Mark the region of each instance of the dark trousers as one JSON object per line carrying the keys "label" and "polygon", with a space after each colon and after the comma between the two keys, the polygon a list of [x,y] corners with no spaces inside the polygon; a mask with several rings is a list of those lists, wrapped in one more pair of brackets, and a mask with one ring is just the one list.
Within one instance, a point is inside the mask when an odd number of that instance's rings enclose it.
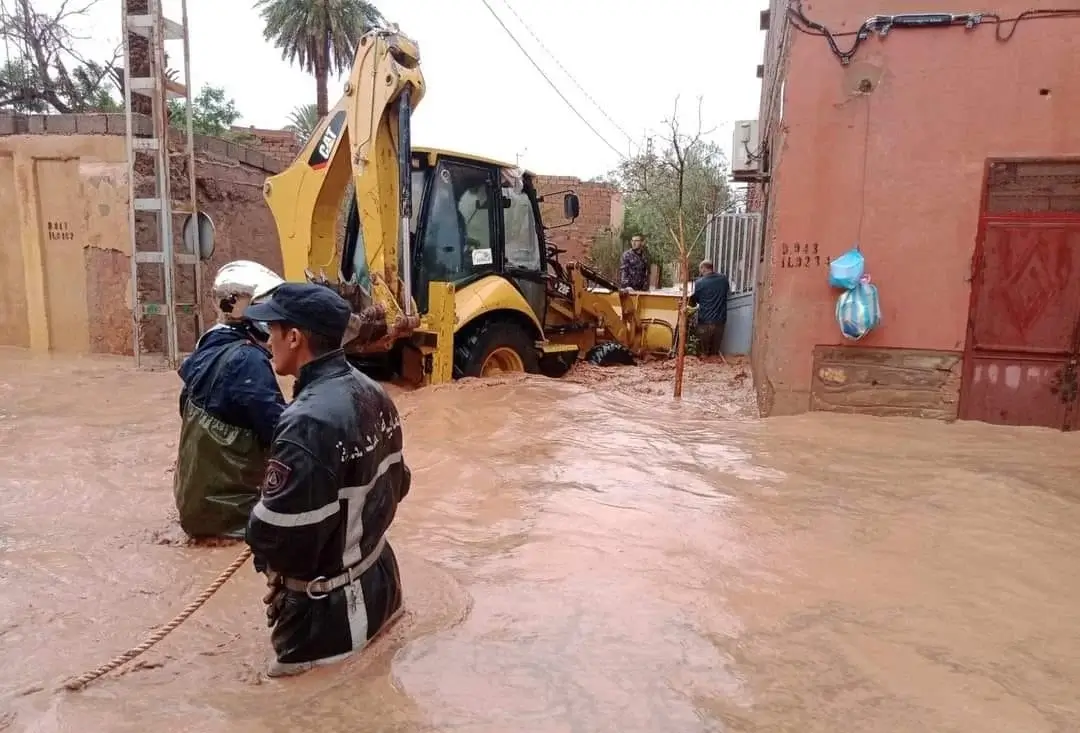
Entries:
{"label": "dark trousers", "polygon": [[718,323],[698,324],[696,329],[700,347],[700,354],[703,356],[712,356],[721,354],[721,346],[724,334],[726,322],[720,322]]}

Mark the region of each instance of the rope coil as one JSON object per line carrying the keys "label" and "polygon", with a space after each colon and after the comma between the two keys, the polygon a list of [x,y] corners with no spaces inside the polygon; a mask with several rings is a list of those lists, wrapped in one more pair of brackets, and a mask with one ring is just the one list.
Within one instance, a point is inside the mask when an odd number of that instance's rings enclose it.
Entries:
{"label": "rope coil", "polygon": [[71,691],[79,691],[95,680],[105,675],[141,655],[163,639],[192,615],[213,596],[216,591],[222,587],[251,556],[252,552],[250,548],[245,548],[235,560],[208,586],[176,616],[169,622],[155,631],[140,644],[119,655],[97,668],[67,682],[62,686]]}

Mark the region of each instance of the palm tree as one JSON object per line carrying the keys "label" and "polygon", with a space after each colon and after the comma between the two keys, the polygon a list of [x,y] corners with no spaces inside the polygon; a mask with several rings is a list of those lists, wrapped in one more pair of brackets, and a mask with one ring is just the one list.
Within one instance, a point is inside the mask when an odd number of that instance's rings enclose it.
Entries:
{"label": "palm tree", "polygon": [[328,78],[330,71],[340,74],[351,67],[359,38],[372,28],[386,26],[386,21],[374,5],[363,0],[256,0],[255,5],[265,23],[264,38],[281,50],[283,59],[298,64],[307,72],[315,75],[317,87],[316,110],[320,118],[328,113]]}
{"label": "palm tree", "polygon": [[294,133],[300,145],[305,145],[322,119],[318,113],[316,104],[304,104],[298,106],[289,114],[286,129]]}

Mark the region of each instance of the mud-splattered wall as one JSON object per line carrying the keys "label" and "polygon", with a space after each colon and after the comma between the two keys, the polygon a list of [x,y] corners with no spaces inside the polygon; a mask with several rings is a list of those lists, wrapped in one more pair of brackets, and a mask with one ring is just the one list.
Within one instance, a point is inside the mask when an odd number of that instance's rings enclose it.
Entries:
{"label": "mud-splattered wall", "polygon": [[[128,221],[129,193],[123,115],[53,115],[22,117],[0,117],[0,344],[69,352],[132,354],[131,240]],[[280,272],[281,258],[274,225],[260,191],[266,175],[282,169],[279,160],[222,140],[196,138],[196,175],[200,209],[208,213],[216,225],[216,250],[210,263],[202,263],[203,313],[208,324],[214,319],[208,289],[216,268],[232,259],[252,259]],[[182,349],[191,347],[197,334],[194,317],[179,321]],[[161,343],[161,324],[147,320],[144,343],[149,351]],[[137,219],[136,228],[148,236],[140,238],[140,249],[151,248],[141,239],[152,239],[149,223]],[[178,273],[178,300],[194,281]],[[149,120],[136,117],[136,131],[149,132]],[[187,180],[184,169],[173,173]],[[154,277],[146,278],[152,289]]]}

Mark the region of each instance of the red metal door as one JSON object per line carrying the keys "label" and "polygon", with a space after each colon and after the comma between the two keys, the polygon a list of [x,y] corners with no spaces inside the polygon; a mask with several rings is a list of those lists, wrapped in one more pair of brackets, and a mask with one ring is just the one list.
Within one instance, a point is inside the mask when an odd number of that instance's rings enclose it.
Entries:
{"label": "red metal door", "polygon": [[1080,217],[1039,214],[984,217],[976,252],[959,418],[999,424],[1070,429],[1078,418],[1075,414],[1078,325],[1080,321]]}

